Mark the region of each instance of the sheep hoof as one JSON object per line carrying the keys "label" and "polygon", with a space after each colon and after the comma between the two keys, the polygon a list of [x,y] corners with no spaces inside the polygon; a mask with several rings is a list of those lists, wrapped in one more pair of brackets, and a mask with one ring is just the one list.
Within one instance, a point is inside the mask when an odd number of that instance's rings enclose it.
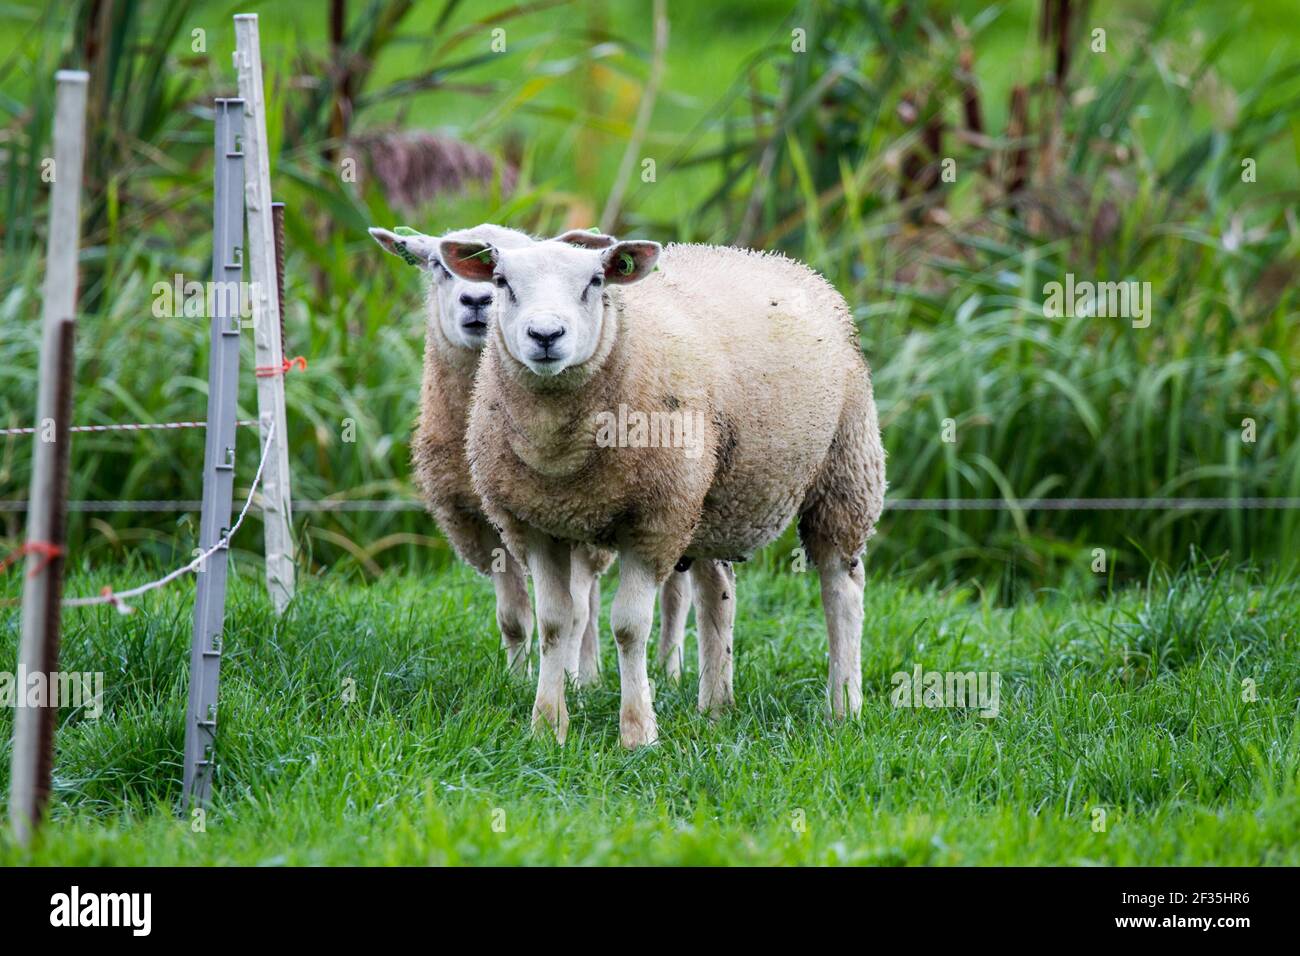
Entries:
{"label": "sheep hoof", "polygon": [[623,747],[630,749],[656,744],[658,740],[657,725],[653,714],[637,717],[626,711],[620,716],[620,740]]}
{"label": "sheep hoof", "polygon": [[682,668],[680,657],[675,654],[661,662],[667,680],[674,685],[681,683],[682,673]]}
{"label": "sheep hoof", "polygon": [[734,708],[734,698],[720,696],[707,700],[699,700],[698,705],[698,710],[701,714],[714,720],[718,720]]}
{"label": "sheep hoof", "polygon": [[827,716],[832,723],[838,723],[850,719],[855,719],[860,716],[862,703],[860,694],[856,696],[849,693],[838,699],[833,697],[828,701]]}
{"label": "sheep hoof", "polygon": [[534,707],[532,719],[532,733],[537,738],[547,740],[554,739],[559,745],[563,746],[566,740],[569,720],[565,704],[561,701],[557,705],[538,702]]}

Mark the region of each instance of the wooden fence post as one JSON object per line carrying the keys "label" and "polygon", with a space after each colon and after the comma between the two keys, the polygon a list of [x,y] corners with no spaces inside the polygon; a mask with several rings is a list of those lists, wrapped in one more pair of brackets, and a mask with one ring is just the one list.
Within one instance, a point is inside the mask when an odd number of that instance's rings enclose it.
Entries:
{"label": "wooden fence post", "polygon": [[254,343],[257,367],[270,373],[258,375],[257,386],[261,441],[270,442],[262,489],[267,589],[277,612],[282,612],[295,592],[294,544],[292,538],[291,490],[288,460],[283,365],[284,361],[272,216],[265,100],[259,46],[258,17],[254,14],[239,14],[234,16],[236,33],[235,59],[240,97],[244,100],[246,121],[243,144],[246,167],[245,196],[248,224],[248,258],[253,294]]}
{"label": "wooden fence post", "polygon": [[36,428],[31,479],[18,673],[24,677],[18,692],[26,697],[26,675],[46,674],[44,698],[37,707],[20,706],[16,708],[11,769],[10,818],[17,841],[25,846],[41,820],[49,797],[58,709],[53,690],[59,683],[50,679],[58,666],[69,447],[80,224],[80,196],[85,146],[85,120],[88,74],[78,71],[59,71],[56,75],[56,110],[54,120],[54,177],[51,198],[43,308]]}

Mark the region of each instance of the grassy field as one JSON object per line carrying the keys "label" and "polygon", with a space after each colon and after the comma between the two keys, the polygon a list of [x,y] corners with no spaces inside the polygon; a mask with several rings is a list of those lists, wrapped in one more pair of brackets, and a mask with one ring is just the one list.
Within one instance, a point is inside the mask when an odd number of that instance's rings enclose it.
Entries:
{"label": "grassy field", "polygon": [[[63,669],[106,674],[103,719],[64,712],[52,823],[31,852],[0,841],[0,863],[682,862],[1015,863],[1300,863],[1300,744],[1297,737],[1300,510],[1214,507],[1025,511],[1026,498],[1300,498],[1300,65],[1293,2],[1214,3],[842,0],[672,3],[662,84],[643,140],[634,119],[654,71],[650,0],[354,1],[335,50],[325,6],[265,0],[261,16],[275,194],[287,202],[286,350],[311,362],[286,380],[294,501],[412,499],[408,439],[418,400],[423,332],[420,282],[367,237],[366,226],[406,223],[431,232],[488,220],[547,234],[596,222],[628,157],[657,161],[657,179],[634,162],[613,232],[662,240],[732,243],[782,251],[819,269],[846,296],[872,368],[894,499],[999,499],[1003,510],[890,511],[870,557],[863,719],[832,727],[821,716],[826,646],[815,579],[787,570],[790,534],[740,569],[736,712],[714,724],[694,713],[695,681],[658,687],[661,745],[632,755],[617,747],[617,680],[609,647],[603,686],[571,697],[570,743],[562,749],[527,735],[533,689],[502,672],[488,585],[464,569],[420,511],[297,512],[303,583],[288,617],[275,619],[257,583],[258,555],[241,551],[229,608],[217,801],[202,833],[176,818],[193,585],[148,598],[129,619],[108,610],[67,614]],[[205,1],[0,5],[0,427],[32,424],[48,188],[42,177],[56,67],[92,70],[74,420],[80,424],[195,420],[206,408],[208,320],[156,312],[156,283],[209,275],[212,96],[233,93],[231,5]],[[519,167],[513,191],[495,179],[402,209],[372,173],[346,178],[342,162],[379,129],[436,130]],[[202,433],[78,434],[72,449],[72,499],[197,499]],[[70,595],[123,586],[188,560],[198,533],[193,514],[76,512],[70,519]],[[914,669],[1000,674],[1000,714],[892,707],[891,676]],[[1047,286],[1068,276],[1150,285],[1151,321],[1047,314]],[[0,556],[22,539],[31,439],[0,435]],[[0,672],[16,656],[20,573],[0,574]],[[255,416],[251,336],[246,336],[239,417]],[[245,496],[259,448],[241,434],[235,498]],[[12,709],[0,706],[0,794],[6,790]],[[1039,29],[1048,7],[1074,9],[1073,34]],[[342,134],[340,70],[357,70]],[[1165,573],[1192,549],[1226,557]],[[508,30],[508,51],[486,53],[496,25]],[[793,27],[808,28],[807,56],[793,50]],[[1091,573],[1096,548],[1105,551],[1109,576]],[[951,158],[952,181],[931,175]]]}
{"label": "grassy field", "polygon": [[[216,802],[202,833],[176,818],[191,602],[185,586],[145,602],[130,619],[109,610],[69,615],[63,667],[106,672],[105,714],[98,721],[67,714],[59,739],[53,821],[29,853],[0,842],[0,864],[630,863],[1065,864],[1300,864],[1300,740],[1297,736],[1300,594],[1295,584],[1199,564],[1093,603],[1055,592],[1004,610],[965,590],[919,590],[876,579],[868,583],[862,720],[832,727],[821,717],[825,646],[814,576],[740,568],[735,712],[715,724],[697,715],[689,636],[687,678],[679,688],[658,682],[661,745],[631,754],[617,746],[617,680],[607,639],[603,685],[570,698],[573,718],[567,747],[532,739],[526,732],[532,688],[510,681],[494,646],[490,587],[463,569],[432,577],[392,576],[362,587],[336,577],[307,581],[286,619],[278,622],[247,572],[231,593]],[[927,670],[1000,672],[1001,703],[994,719],[958,709],[904,709],[891,707],[891,675],[920,665]],[[0,619],[0,659],[13,659],[17,615],[11,608]],[[83,573],[69,579],[69,594],[88,592],[105,582]],[[2,710],[0,740],[8,743],[12,711]],[[0,791],[7,787],[8,754],[2,754]],[[355,701],[343,702],[347,679],[355,681]],[[115,582],[146,572],[116,569]]]}

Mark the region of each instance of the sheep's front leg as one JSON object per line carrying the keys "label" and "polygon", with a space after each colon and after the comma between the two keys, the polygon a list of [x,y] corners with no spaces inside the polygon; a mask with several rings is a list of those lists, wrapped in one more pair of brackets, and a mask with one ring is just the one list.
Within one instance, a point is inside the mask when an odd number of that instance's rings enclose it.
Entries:
{"label": "sheep's front leg", "polygon": [[567,735],[568,717],[565,695],[567,666],[574,657],[569,644],[577,637],[574,630],[574,610],[570,587],[571,558],[569,545],[544,535],[534,534],[529,537],[527,552],[529,568],[533,577],[536,599],[540,657],[538,684],[532,719],[534,733],[543,733],[548,726],[559,743],[563,743]]}
{"label": "sheep's front leg", "polygon": [[830,658],[827,690],[831,715],[835,718],[859,715],[862,703],[861,644],[864,613],[863,605],[865,574],[861,557],[835,558],[826,561],[819,569],[823,608],[827,626]]}
{"label": "sheep's front leg", "polygon": [[601,608],[601,596],[600,577],[594,576],[589,589],[587,623],[582,635],[579,655],[578,682],[579,686],[588,686],[598,683],[600,679],[600,657],[599,624]]}
{"label": "sheep's front leg", "polygon": [[734,704],[733,677],[733,643],[736,599],[734,570],[729,561],[697,560],[691,568],[696,600],[699,666],[698,710],[702,713],[716,715]]}
{"label": "sheep's front leg", "polygon": [[509,671],[513,677],[526,677],[529,669],[528,662],[533,624],[533,613],[523,568],[508,552],[503,555],[504,569],[492,572],[492,579],[496,595],[497,620],[506,654]]}
{"label": "sheep's front leg", "polygon": [[652,569],[634,555],[623,552],[620,556],[620,582],[611,610],[611,627],[617,647],[621,687],[620,738],[623,746],[630,748],[654,743],[657,739],[657,728],[647,670],[647,642],[652,623],[657,584]]}
{"label": "sheep's front leg", "polygon": [[658,660],[668,679],[675,683],[680,681],[683,661],[683,649],[687,618],[691,602],[691,579],[688,572],[674,571],[660,588],[660,630]]}

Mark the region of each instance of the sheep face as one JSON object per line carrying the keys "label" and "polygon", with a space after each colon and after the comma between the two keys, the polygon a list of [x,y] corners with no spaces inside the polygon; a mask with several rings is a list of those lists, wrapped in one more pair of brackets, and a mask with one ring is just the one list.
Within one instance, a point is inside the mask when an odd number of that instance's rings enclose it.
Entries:
{"label": "sheep face", "polygon": [[[468,280],[449,271],[440,260],[437,252],[438,238],[415,233],[400,235],[384,229],[371,228],[370,233],[387,251],[424,270],[430,281],[429,303],[430,307],[429,321],[437,324],[445,340],[455,346],[474,351],[481,350],[485,344],[494,291],[491,282]],[[486,225],[450,233],[445,238],[465,241],[486,239],[503,248],[526,245],[532,241],[528,236],[505,228]]]}
{"label": "sheep face", "polygon": [[608,300],[604,285],[638,282],[653,270],[661,248],[658,243],[643,241],[618,242],[603,248],[592,248],[565,241],[547,241],[524,248],[505,249],[489,243],[463,241],[450,237],[439,245],[440,260],[449,271],[468,282],[491,282],[496,289],[495,321],[505,353],[538,377],[550,377],[589,361],[600,342]]}

